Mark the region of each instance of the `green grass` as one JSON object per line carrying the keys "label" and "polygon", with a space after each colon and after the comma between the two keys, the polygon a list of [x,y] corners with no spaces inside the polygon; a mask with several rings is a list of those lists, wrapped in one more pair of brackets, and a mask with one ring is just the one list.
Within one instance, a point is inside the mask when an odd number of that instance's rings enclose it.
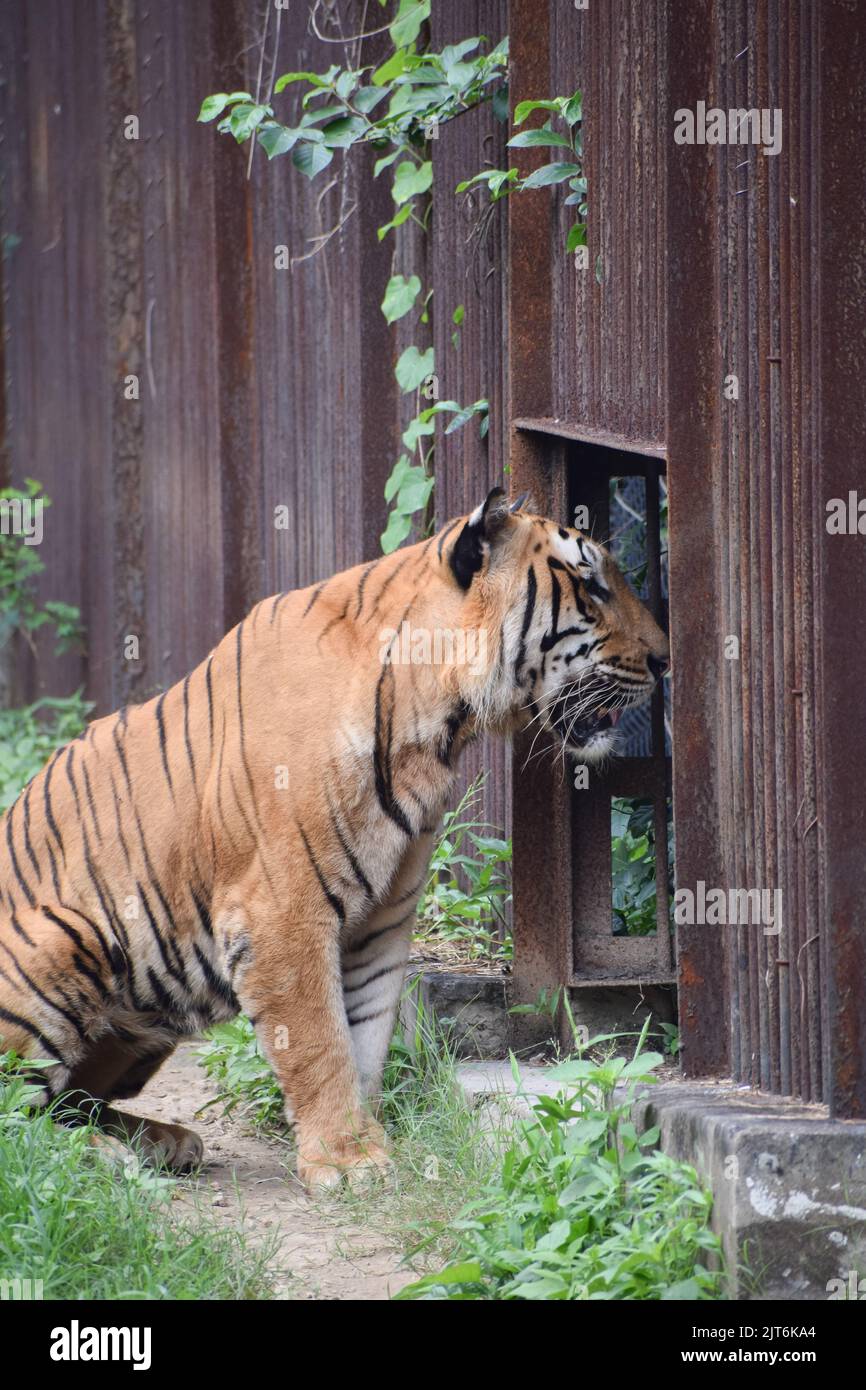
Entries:
{"label": "green grass", "polygon": [[213,1214],[196,1209],[179,1210],[175,1199],[184,1190],[178,1182],[143,1165],[131,1153],[119,1158],[114,1149],[94,1146],[90,1127],[64,1128],[54,1123],[50,1110],[32,1111],[36,1090],[18,1074],[7,1055],[0,1078],[0,1279],[40,1280],[44,1299],[156,1299],[161,1300],[266,1299],[272,1296],[270,1277],[274,1249],[248,1245],[241,1229],[217,1225]]}
{"label": "green grass", "polygon": [[[637,1086],[649,1084],[662,1056],[642,1051],[649,1019],[632,1058],[577,1055],[551,1073],[564,1084],[557,1097],[541,1096],[533,1103],[531,1118],[519,1122],[497,1168],[468,1201],[453,1224],[458,1250],[454,1259],[401,1291],[399,1299],[504,1301],[599,1300],[708,1300],[723,1296],[720,1241],[709,1229],[711,1199],[692,1168],[657,1151],[658,1130],[637,1133],[630,1114]],[[606,1037],[588,1045],[609,1043]]]}
{"label": "green grass", "polygon": [[[657,1132],[637,1134],[630,1116],[636,1086],[650,1084],[661,1056],[643,1051],[649,1021],[630,1060],[612,1055],[612,1038],[597,1039],[556,1070],[562,1093],[536,1100],[530,1119],[511,1118],[498,1107],[471,1109],[455,1080],[455,1062],[446,1040],[420,1012],[415,1038],[394,1037],[384,1079],[382,1116],[391,1138],[395,1168],[394,1181],[359,1193],[348,1189],[322,1203],[323,1218],[367,1228],[403,1251],[410,1267],[422,1277],[399,1298],[622,1300],[711,1299],[721,1297],[720,1245],[708,1227],[712,1200],[691,1168],[656,1150]],[[255,1061],[255,1040],[246,1019],[214,1030],[205,1061],[212,1076],[221,1078],[220,1102],[229,1109],[248,1104],[247,1114],[259,1124],[284,1131],[277,1088],[262,1057]]]}

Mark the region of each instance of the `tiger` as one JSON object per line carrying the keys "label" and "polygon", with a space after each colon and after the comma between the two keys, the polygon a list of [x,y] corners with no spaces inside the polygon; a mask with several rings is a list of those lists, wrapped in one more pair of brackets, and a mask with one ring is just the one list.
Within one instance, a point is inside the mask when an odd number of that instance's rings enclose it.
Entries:
{"label": "tiger", "polygon": [[295,1140],[298,1176],[309,1191],[384,1173],[392,1162],[378,1103],[410,950],[416,910],[463,749],[479,735],[545,731],[553,745],[587,764],[612,752],[617,715],[647,699],[669,666],[668,639],[605,548],[587,534],[541,516],[495,487],[471,513],[452,520],[436,534],[310,586],[264,598],[188,676],[149,701],[94,720],[29,781],[0,823],[0,1051],[35,1060],[42,1100],[136,1148],[148,1160],[181,1172],[202,1162],[202,1140],[185,1126],[137,1118],[114,1104],[137,1095],[179,1043],[244,1011],[280,1087]]}

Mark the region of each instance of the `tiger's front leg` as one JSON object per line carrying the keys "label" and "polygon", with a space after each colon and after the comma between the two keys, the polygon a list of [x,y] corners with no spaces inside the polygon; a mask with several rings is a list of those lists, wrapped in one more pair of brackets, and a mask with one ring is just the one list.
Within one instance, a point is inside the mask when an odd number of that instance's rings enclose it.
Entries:
{"label": "tiger's front leg", "polygon": [[343,998],[362,1095],[365,1100],[375,1100],[381,1092],[383,1070],[393,1032],[409,954],[418,901],[425,884],[434,843],[433,832],[420,835],[406,853],[382,903],[345,937],[342,954]]}
{"label": "tiger's front leg", "polygon": [[[271,897],[239,906],[223,918],[223,929],[237,957],[234,970],[237,998],[254,1025],[262,1049],[272,1067],[285,1098],[287,1118],[294,1123],[298,1150],[297,1167],[299,1177],[309,1190],[336,1185],[345,1174],[351,1179],[357,1170],[389,1167],[383,1130],[364,1107],[342,997],[340,970],[340,916],[336,914],[298,919],[278,910]],[[294,901],[315,900],[312,884],[306,896],[298,894]]]}

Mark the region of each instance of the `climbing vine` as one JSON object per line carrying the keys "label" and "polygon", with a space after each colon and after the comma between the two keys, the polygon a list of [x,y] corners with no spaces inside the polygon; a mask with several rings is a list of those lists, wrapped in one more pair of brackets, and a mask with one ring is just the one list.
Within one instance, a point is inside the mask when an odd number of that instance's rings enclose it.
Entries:
{"label": "climbing vine", "polygon": [[[291,89],[302,92],[299,106],[291,124],[278,119],[274,106],[243,91],[211,94],[203,101],[198,120],[218,122],[217,129],[242,144],[254,138],[271,160],[288,155],[297,170],[312,181],[329,166],[337,151],[370,144],[377,154],[372,177],[389,176],[394,215],[376,231],[380,242],[410,221],[426,233],[430,223],[434,177],[431,142],[448,122],[489,100],[498,119],[508,120],[508,38],[491,47],[484,36],[469,37],[436,53],[422,44],[422,28],[430,16],[431,0],[401,0],[389,31],[395,49],[379,67],[330,67],[325,73],[286,72],[273,84],[274,99]],[[402,435],[403,451],[393,465],[384,492],[391,511],[380,543],[386,553],[396,549],[427,510],[434,486],[433,463],[436,416],[449,416],[446,435],[476,420],[482,438],[488,431],[488,402],[484,397],[468,405],[439,399],[434,347],[411,344],[402,351],[393,369],[400,392],[415,396],[415,413]],[[580,96],[520,104],[514,116],[517,125],[536,109],[551,113],[543,129],[521,132],[508,143],[517,146],[548,145],[560,150],[557,160],[520,181],[516,169],[485,171],[458,184],[459,193],[483,182],[495,202],[511,190],[536,188],[568,180],[572,190],[567,202],[578,202],[581,218],[585,210],[585,185],[580,172]],[[432,290],[425,291],[418,274],[393,273],[386,284],[380,309],[389,325],[416,311],[420,324],[430,325]],[[466,309],[460,304],[452,311],[452,341],[457,344]],[[582,223],[569,232],[568,250],[584,245]],[[567,134],[552,129],[552,118],[563,120]]]}

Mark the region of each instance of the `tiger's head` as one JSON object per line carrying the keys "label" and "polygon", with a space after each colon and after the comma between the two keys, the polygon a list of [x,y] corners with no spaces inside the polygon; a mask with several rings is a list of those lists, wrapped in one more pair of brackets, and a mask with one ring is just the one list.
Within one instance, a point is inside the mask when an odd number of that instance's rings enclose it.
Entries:
{"label": "tiger's head", "polygon": [[460,527],[445,554],[452,581],[462,593],[462,622],[484,628],[491,637],[487,667],[462,693],[468,704],[476,710],[481,725],[505,733],[546,727],[581,761],[599,761],[613,748],[615,725],[622,711],[646,701],[669,666],[669,639],[629,586],[608,550],[579,531],[523,510],[523,497],[509,507],[502,489],[494,489]]}

